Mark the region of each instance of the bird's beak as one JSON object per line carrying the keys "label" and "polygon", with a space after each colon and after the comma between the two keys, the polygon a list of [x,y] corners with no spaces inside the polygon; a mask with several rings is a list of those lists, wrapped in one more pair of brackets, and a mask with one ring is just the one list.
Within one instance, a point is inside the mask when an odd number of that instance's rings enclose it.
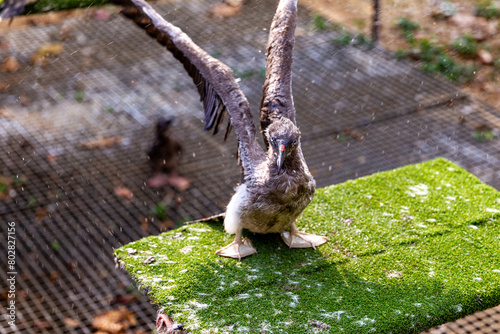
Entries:
{"label": "bird's beak", "polygon": [[278,144],[278,157],[277,161],[278,169],[278,175],[280,172],[285,159],[287,153],[288,143],[287,143],[283,141],[279,141]]}

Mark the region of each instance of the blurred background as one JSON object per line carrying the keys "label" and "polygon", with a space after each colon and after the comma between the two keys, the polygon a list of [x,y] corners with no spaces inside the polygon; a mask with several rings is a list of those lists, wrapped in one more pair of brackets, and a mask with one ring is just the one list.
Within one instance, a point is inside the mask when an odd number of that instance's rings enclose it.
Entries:
{"label": "blurred background", "polygon": [[[40,0],[27,4],[22,15],[0,22],[0,205],[2,245],[7,245],[7,222],[15,222],[16,252],[16,328],[9,326],[9,287],[1,285],[0,333],[155,333],[156,310],[125,272],[114,268],[113,249],[134,240],[181,226],[185,222],[223,212],[241,176],[236,160],[237,143],[233,132],[224,144],[222,134],[203,133],[202,108],[197,91],[181,65],[164,49],[131,22],[119,15],[120,9],[104,1],[58,1]],[[304,155],[320,187],[441,156],[454,161],[495,188],[500,189],[500,114],[498,110],[498,23],[500,12],[495,1],[380,1],[378,39],[373,39],[374,0],[303,0],[300,4],[294,59],[293,90]],[[267,34],[276,6],[275,0],[218,1],[214,0],[152,1],[159,13],[185,31],[200,47],[232,68],[250,102],[256,121],[264,78]],[[158,184],[148,153],[153,146],[159,118],[173,121],[167,136],[183,146],[178,173],[189,182]],[[2,267],[7,267],[7,247],[2,247]],[[10,275],[3,269],[0,278],[4,283]],[[453,330],[467,332],[461,324]]]}

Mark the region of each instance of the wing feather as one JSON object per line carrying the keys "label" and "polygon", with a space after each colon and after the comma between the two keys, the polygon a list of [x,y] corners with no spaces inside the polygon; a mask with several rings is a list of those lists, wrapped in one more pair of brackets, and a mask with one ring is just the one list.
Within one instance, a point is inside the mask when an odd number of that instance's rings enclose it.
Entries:
{"label": "wing feather", "polygon": [[[297,18],[297,0],[280,0],[277,10],[272,22],[268,41],[266,59],[266,78],[263,87],[263,94],[260,111],[260,117],[261,131],[264,132],[269,125],[277,118],[286,117],[290,119],[295,125],[295,111],[292,93],[292,70],[293,54],[294,36]],[[268,144],[264,135],[267,147]]]}
{"label": "wing feather", "polygon": [[204,110],[205,131],[213,129],[215,135],[218,131],[227,112],[231,116],[226,129],[225,141],[234,125],[238,137],[243,167],[246,172],[252,169],[265,158],[265,153],[256,141],[256,127],[250,109],[248,101],[242,92],[231,69],[218,60],[212,57],[199,47],[180,29],[165,20],[148,4],[143,0],[114,0],[114,2],[123,6],[123,14],[132,20],[171,52],[175,58],[181,62],[197,88]]}

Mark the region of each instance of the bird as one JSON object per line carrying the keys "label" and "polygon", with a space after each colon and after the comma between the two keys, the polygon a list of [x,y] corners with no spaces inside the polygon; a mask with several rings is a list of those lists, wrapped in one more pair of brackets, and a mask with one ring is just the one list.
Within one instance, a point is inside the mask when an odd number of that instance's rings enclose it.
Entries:
{"label": "bird", "polygon": [[153,143],[148,151],[148,156],[150,165],[155,175],[149,179],[147,183],[150,186],[154,188],[158,188],[168,184],[181,190],[184,190],[188,188],[190,183],[189,180],[178,175],[178,168],[182,152],[182,144],[172,135],[171,130],[173,119],[167,119],[161,116],[156,123],[156,133]]}
{"label": "bird", "polygon": [[10,19],[22,13],[27,2],[27,0],[4,0],[4,1],[0,3],[0,22],[4,20]]}
{"label": "bird", "polygon": [[316,189],[316,183],[308,168],[301,149],[301,133],[296,123],[292,89],[292,69],[294,38],[297,16],[297,0],[279,0],[271,26],[266,53],[266,72],[260,109],[260,128],[267,151],[257,141],[258,131],[252,116],[249,103],[239,86],[232,70],[219,60],[212,57],[197,45],[179,28],[167,21],[143,0],[113,0],[122,6],[122,14],[131,19],[171,52],[176,59],[180,61],[198,89],[205,115],[205,130],[213,130],[215,135],[219,130],[226,114],[230,117],[224,141],[233,127],[238,138],[239,158],[243,172],[242,182],[237,187],[226,208],[224,226],[226,232],[235,235],[234,241],[214,253],[221,256],[240,260],[257,252],[248,237],[242,238],[243,229],[259,234],[280,233],[283,240],[290,248],[315,248],[328,241],[326,237],[299,231],[294,222],[312,200]]}

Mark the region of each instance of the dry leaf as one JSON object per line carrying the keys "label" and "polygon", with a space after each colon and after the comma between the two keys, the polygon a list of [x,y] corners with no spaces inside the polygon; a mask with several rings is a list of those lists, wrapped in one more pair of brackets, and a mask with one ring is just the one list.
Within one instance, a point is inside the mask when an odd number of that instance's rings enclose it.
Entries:
{"label": "dry leaf", "polygon": [[209,8],[209,15],[218,18],[228,18],[236,15],[240,13],[243,7],[239,6],[234,6],[224,3],[218,3],[213,5]]}
{"label": "dry leaf", "polygon": [[42,46],[33,54],[31,58],[31,62],[36,65],[43,66],[48,64],[48,59],[53,56],[59,55],[64,49],[63,44],[59,42],[54,42],[56,43],[50,43]]}
{"label": "dry leaf", "polygon": [[25,94],[24,92],[19,95],[19,100],[22,106],[26,107],[27,106],[31,103],[31,101],[26,93]]}
{"label": "dry leaf", "polygon": [[117,144],[121,144],[124,137],[120,136],[113,136],[111,137],[105,137],[97,139],[93,139],[82,143],[80,145],[81,148],[88,149],[93,149],[104,148],[116,145]]}
{"label": "dry leaf", "polygon": [[9,119],[13,119],[15,116],[13,112],[9,109],[5,108],[0,108],[0,117],[6,118]]}
{"label": "dry leaf", "polygon": [[147,265],[152,263],[156,261],[155,257],[153,256],[149,256],[149,257],[145,259],[142,263],[142,264]]}
{"label": "dry leaf", "polygon": [[39,223],[44,219],[42,218],[49,216],[50,213],[48,209],[40,207],[36,210],[35,215],[36,222]]}
{"label": "dry leaf", "polygon": [[2,63],[0,66],[0,72],[4,72],[4,73],[8,72],[13,73],[11,72],[16,72],[21,69],[21,67],[17,59],[16,58],[11,56],[12,57],[7,57]]}
{"label": "dry leaf", "polygon": [[124,198],[129,201],[131,201],[133,197],[133,194],[131,190],[125,187],[116,187],[114,191],[117,196]]}
{"label": "dry leaf", "polygon": [[40,329],[44,329],[52,327],[50,323],[46,321],[42,321],[36,320],[35,322],[35,326]]}
{"label": "dry leaf", "polygon": [[0,92],[7,91],[7,90],[10,86],[10,84],[8,84],[2,81],[0,81]]}
{"label": "dry leaf", "polygon": [[56,162],[57,156],[50,153],[47,153],[46,156],[47,160],[51,163],[52,163]]}
{"label": "dry leaf", "polygon": [[67,326],[71,328],[73,328],[81,326],[81,322],[78,320],[70,318],[65,318],[64,321]]}
{"label": "dry leaf", "polygon": [[52,271],[50,274],[49,278],[51,282],[55,282],[59,277],[59,272],[56,271]]}
{"label": "dry leaf", "polygon": [[113,334],[117,334],[128,329],[133,326],[137,325],[137,321],[133,312],[129,311],[127,307],[122,306],[118,309],[112,310],[97,315],[93,318],[92,325],[94,328]]}

